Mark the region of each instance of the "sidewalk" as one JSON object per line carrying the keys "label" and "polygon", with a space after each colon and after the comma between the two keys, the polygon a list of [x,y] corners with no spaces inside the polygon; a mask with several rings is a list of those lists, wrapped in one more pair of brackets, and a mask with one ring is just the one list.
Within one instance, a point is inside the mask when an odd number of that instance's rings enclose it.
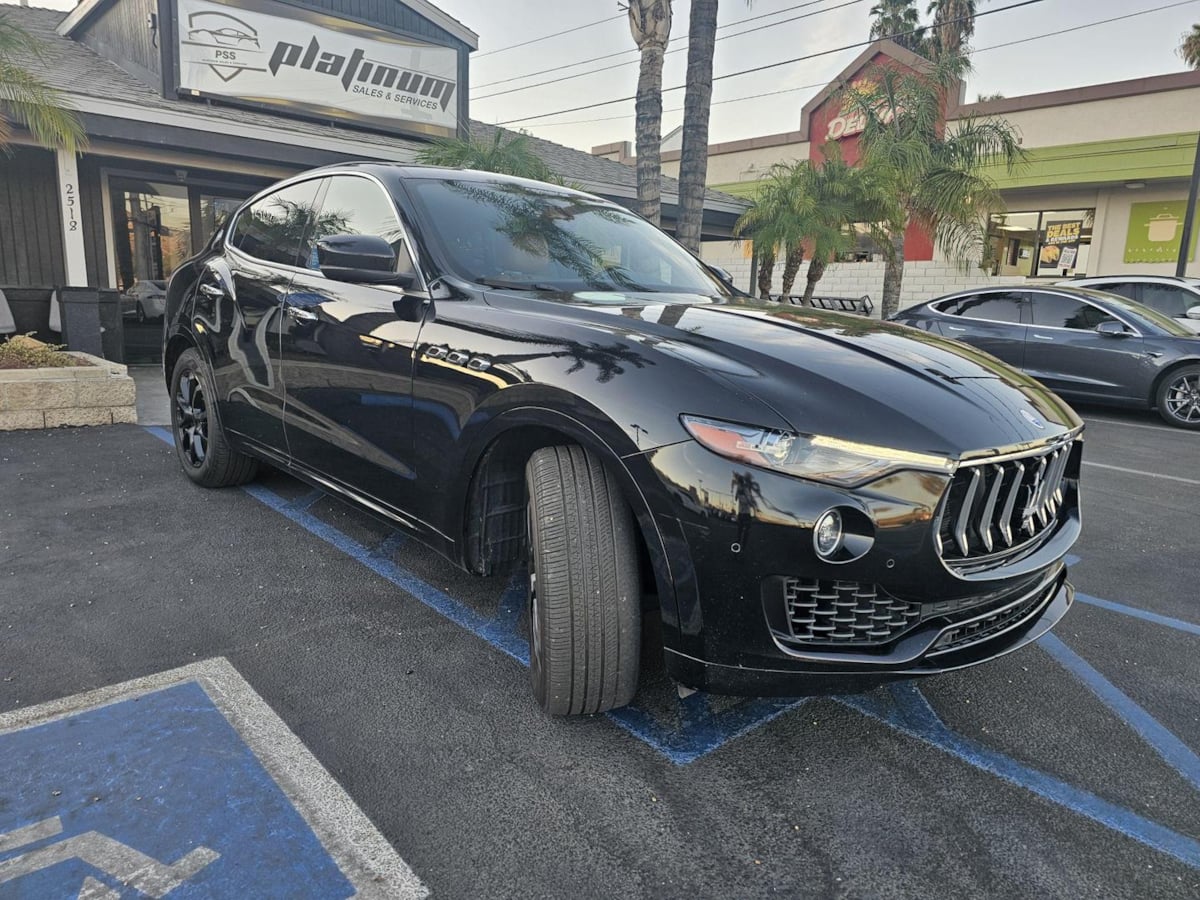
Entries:
{"label": "sidewalk", "polygon": [[138,423],[142,425],[170,425],[171,421],[168,391],[163,378],[161,366],[155,365],[129,365],[128,372],[135,382]]}

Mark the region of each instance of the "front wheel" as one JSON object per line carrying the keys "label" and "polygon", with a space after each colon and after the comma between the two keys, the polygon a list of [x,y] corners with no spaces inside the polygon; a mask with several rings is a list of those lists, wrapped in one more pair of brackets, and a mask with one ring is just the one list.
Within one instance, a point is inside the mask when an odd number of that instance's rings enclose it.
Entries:
{"label": "front wheel", "polygon": [[1156,401],[1159,414],[1168,424],[1189,429],[1200,429],[1200,366],[1192,365],[1182,367],[1170,373],[1163,381],[1158,390]]}
{"label": "front wheel", "polygon": [[551,715],[593,714],[628,704],[636,691],[640,652],[641,617],[637,550],[632,513],[600,459],[577,445],[536,450],[526,466],[529,587],[528,592],[531,678],[535,699]]}
{"label": "front wheel", "polygon": [[172,427],[177,456],[185,473],[193,481],[205,487],[222,487],[242,484],[252,480],[257,472],[258,464],[255,459],[233,449],[220,423],[216,408],[215,395],[207,365],[197,350],[189,349],[181,354],[174,367],[171,380],[171,405]]}

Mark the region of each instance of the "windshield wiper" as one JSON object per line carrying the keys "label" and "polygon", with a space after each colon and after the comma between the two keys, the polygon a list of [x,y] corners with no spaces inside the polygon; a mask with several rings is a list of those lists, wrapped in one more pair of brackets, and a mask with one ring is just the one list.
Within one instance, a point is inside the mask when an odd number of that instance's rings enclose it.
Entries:
{"label": "windshield wiper", "polygon": [[538,282],[522,282],[491,278],[478,278],[477,283],[493,288],[523,290],[558,292],[563,292],[562,288]]}

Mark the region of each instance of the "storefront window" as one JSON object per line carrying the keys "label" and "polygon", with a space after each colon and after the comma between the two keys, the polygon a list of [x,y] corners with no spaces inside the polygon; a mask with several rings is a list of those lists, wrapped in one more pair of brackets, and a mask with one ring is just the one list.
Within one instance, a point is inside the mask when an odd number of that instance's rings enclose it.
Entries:
{"label": "storefront window", "polygon": [[1087,273],[1095,209],[1015,212],[992,215],[989,220],[987,252],[984,262],[986,269],[993,275],[1066,278]]}

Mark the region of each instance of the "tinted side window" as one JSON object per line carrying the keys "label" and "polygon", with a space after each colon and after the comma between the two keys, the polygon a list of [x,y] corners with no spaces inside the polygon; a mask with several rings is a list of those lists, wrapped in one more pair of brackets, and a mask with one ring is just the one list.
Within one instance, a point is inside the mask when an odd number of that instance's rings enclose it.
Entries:
{"label": "tinted side window", "polygon": [[1187,309],[1194,305],[1200,305],[1200,298],[1180,287],[1170,285],[1150,283],[1144,283],[1140,285],[1141,291],[1140,301],[1147,306],[1173,318],[1180,318],[1185,317]]}
{"label": "tinted side window", "polygon": [[1111,293],[1124,297],[1131,300],[1136,300],[1136,295],[1137,286],[1132,283],[1112,283],[1093,285],[1094,289]]}
{"label": "tinted side window", "polygon": [[1032,308],[1033,324],[1038,326],[1090,330],[1105,321],[1117,321],[1114,317],[1095,306],[1064,295],[1035,293],[1032,296]]}
{"label": "tinted side window", "polygon": [[1023,292],[991,293],[966,296],[942,307],[943,312],[971,319],[978,319],[1017,324],[1022,323]]}
{"label": "tinted side window", "polygon": [[254,257],[270,262],[294,266],[303,266],[308,258],[303,252],[302,244],[307,238],[313,218],[315,202],[321,180],[315,179],[290,186],[258,200],[239,215],[231,240],[233,246]]}
{"label": "tinted side window", "polygon": [[315,245],[320,238],[340,234],[361,234],[381,237],[389,243],[397,255],[397,272],[414,272],[414,266],[404,239],[404,233],[393,202],[379,185],[369,179],[353,176],[334,176],[330,180],[314,229],[310,257],[305,263],[309,268],[317,268]]}

